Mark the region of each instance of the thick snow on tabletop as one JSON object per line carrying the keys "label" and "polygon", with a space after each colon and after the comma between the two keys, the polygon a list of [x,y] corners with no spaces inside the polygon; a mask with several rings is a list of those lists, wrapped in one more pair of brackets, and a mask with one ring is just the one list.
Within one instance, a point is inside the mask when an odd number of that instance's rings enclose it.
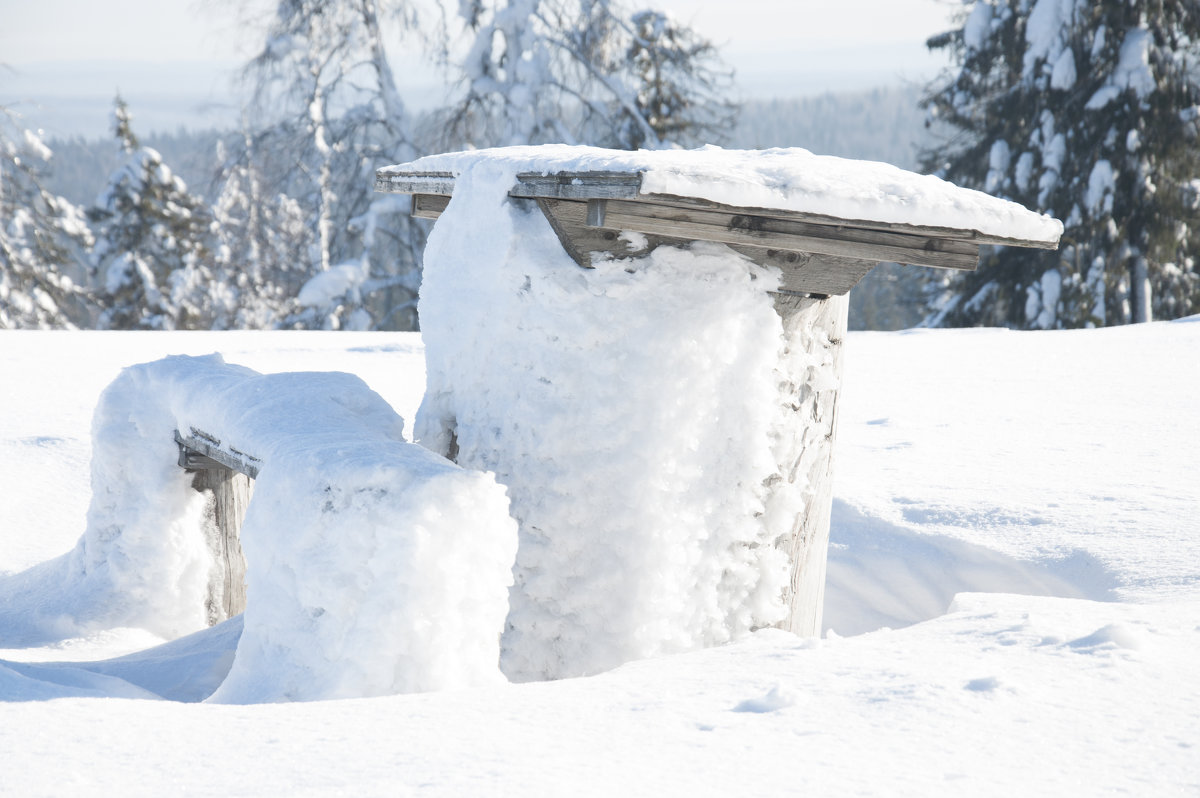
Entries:
{"label": "thick snow on tabletop", "polygon": [[583,146],[544,145],[507,147],[427,156],[413,162],[379,169],[379,176],[407,173],[448,173],[456,176],[477,162],[488,161],[515,174],[547,174],[585,172],[621,172],[642,174],[641,192],[702,199],[731,206],[802,212],[859,221],[975,231],[984,235],[1042,242],[1057,242],[1063,229],[1060,221],[1031,211],[1015,203],[954,185],[935,176],[919,175],[888,164],[817,155],[798,147],[745,151],[708,146],[696,150],[622,151]]}

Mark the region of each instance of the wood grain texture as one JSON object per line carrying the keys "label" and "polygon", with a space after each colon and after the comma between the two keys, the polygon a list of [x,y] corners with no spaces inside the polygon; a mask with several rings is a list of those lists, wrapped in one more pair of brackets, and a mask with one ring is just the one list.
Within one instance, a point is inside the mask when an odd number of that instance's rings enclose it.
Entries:
{"label": "wood grain texture", "polygon": [[821,225],[842,226],[858,229],[959,240],[981,245],[1014,246],[1054,250],[1058,248],[1058,239],[1026,239],[985,234],[973,229],[856,219],[817,213],[744,206],[731,206],[699,198],[660,194],[643,194],[640,199],[652,203],[687,208],[718,210],[734,213],[768,217]]}
{"label": "wood grain texture", "polygon": [[414,194],[411,215],[416,218],[435,220],[444,212],[449,203],[449,196],[433,194]]}
{"label": "wood grain texture", "polygon": [[196,491],[211,493],[209,522],[206,526],[206,541],[217,565],[209,580],[208,592],[205,603],[208,622],[210,626],[228,619],[244,611],[246,606],[246,565],[240,542],[240,531],[253,490],[254,480],[243,474],[222,467],[197,470],[193,478],[193,487]]}
{"label": "wood grain texture", "polygon": [[607,204],[605,226],[614,229],[780,250],[788,250],[880,262],[892,262],[972,271],[978,264],[978,246],[967,242],[851,228],[845,226],[817,225],[789,220],[720,211],[674,208],[653,203],[610,200]]}
{"label": "wood grain texture", "polygon": [[691,241],[646,235],[644,245],[636,245],[616,230],[587,225],[587,202],[542,198],[536,201],[565,250],[577,264],[586,268],[593,268],[593,255],[600,254],[616,258],[641,257],[661,245],[688,246]]}
{"label": "wood grain texture", "polygon": [[[964,242],[980,245],[1014,246],[1057,250],[1059,239],[1030,239],[990,235],[971,229],[844,218],[826,214],[757,207],[730,206],[695,197],[641,193],[642,174],[635,172],[594,172],[564,173],[549,175],[524,173],[517,176],[517,183],[510,192],[511,196],[535,198],[632,200],[684,210],[714,211],[821,226],[888,233]],[[375,191],[394,193],[418,193],[450,196],[456,180],[452,174],[443,172],[393,172],[386,168],[376,171]]]}
{"label": "wood grain texture", "polygon": [[210,494],[205,537],[217,567],[210,575],[205,605],[209,624],[213,625],[243,612],[246,606],[245,561],[240,544],[240,532],[261,462],[259,458],[239,450],[205,431],[191,427],[186,435],[175,430],[174,438],[179,448],[178,465],[193,474],[193,489]]}
{"label": "wood grain texture", "polygon": [[180,455],[179,465],[190,470],[200,469],[208,467],[197,456],[209,459],[224,467],[246,475],[252,478],[257,477],[262,460],[256,456],[240,451],[226,442],[223,446],[221,440],[210,434],[192,427],[187,435],[174,431],[174,439],[179,447]]}
{"label": "wood grain texture", "polygon": [[[847,294],[877,263],[873,261],[746,245],[730,244],[731,248],[763,267],[778,267],[782,274],[780,290],[822,296]],[[614,230],[588,226],[586,204],[577,200],[537,200],[568,254],[580,265],[591,267],[593,253],[603,253],[613,257],[638,257],[661,245],[689,247],[694,239],[661,235],[646,235],[646,246],[639,249],[634,248]]]}
{"label": "wood grain texture", "polygon": [[[958,269],[974,269],[978,262],[978,243],[959,239],[940,239],[923,235],[862,229],[842,224],[822,225],[692,206],[680,207],[644,201],[596,199],[585,200],[544,197],[535,199],[567,252],[581,267],[590,268],[596,255],[620,258],[641,256],[658,245],[687,246],[694,240],[723,242],[760,265],[781,269],[781,291],[819,296],[838,296],[846,294],[881,260]],[[420,218],[437,219],[450,201],[446,195],[416,194],[412,214]],[[619,233],[627,230],[648,236],[647,247],[634,248]]]}

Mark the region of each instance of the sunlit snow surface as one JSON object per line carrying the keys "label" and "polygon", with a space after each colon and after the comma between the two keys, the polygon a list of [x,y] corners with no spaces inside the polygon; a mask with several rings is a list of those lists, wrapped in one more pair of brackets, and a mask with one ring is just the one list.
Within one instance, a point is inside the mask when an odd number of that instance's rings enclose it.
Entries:
{"label": "sunlit snow surface", "polygon": [[[165,695],[187,702],[203,698],[222,676],[238,632],[235,622],[155,650],[161,639],[139,629],[115,629],[41,648],[13,648],[0,628],[0,745],[6,764],[2,792],[15,795],[108,794],[266,794],[648,794],[939,794],[943,795],[1190,794],[1200,789],[1200,695],[1193,676],[1200,653],[1200,419],[1200,321],[1083,332],[940,331],[849,335],[840,425],[826,623],[839,633],[816,642],[769,630],[737,645],[635,663],[586,679],[357,700],[230,707],[142,699]],[[424,391],[422,348],[417,335],[332,333],[4,333],[0,339],[0,464],[0,587],[23,571],[68,551],[83,531],[89,498],[90,421],[99,394],[123,366],[175,354],[221,352],[226,360],[264,372],[327,369],[353,372],[410,420]]]}

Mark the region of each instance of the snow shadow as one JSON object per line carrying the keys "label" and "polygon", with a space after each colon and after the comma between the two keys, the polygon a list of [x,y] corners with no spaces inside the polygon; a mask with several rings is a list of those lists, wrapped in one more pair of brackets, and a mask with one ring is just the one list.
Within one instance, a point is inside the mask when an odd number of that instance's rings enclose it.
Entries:
{"label": "snow shadow", "polygon": [[[866,514],[840,500],[834,500],[823,627],[846,637],[885,628],[899,628],[944,615],[957,593],[1009,593],[1113,601],[1116,578],[1086,552],[1052,560],[1020,560],[988,548],[946,536],[921,533]],[[71,696],[121,697],[192,702],[206,700],[228,675],[242,629],[242,615],[218,625],[141,652],[97,662],[16,662],[0,660],[0,702],[45,700]],[[0,624],[1,637],[12,638],[20,624]],[[747,706],[738,711],[770,711],[765,709]],[[30,571],[42,571],[55,563],[47,563]]]}
{"label": "snow shadow", "polygon": [[1116,578],[1092,556],[1080,550],[1060,559],[1020,560],[988,548],[946,536],[919,533],[866,514],[837,498],[833,505],[824,612],[822,628],[846,637],[884,628],[900,628],[945,614],[956,594],[965,592],[1022,594],[1108,601],[1115,599]]}
{"label": "snow shadow", "polygon": [[0,702],[37,701],[68,697],[109,697],[170,700],[181,702],[199,702],[209,697],[224,680],[230,670],[243,628],[242,616],[238,615],[222,623],[167,643],[120,657],[95,662],[19,662],[0,660]]}

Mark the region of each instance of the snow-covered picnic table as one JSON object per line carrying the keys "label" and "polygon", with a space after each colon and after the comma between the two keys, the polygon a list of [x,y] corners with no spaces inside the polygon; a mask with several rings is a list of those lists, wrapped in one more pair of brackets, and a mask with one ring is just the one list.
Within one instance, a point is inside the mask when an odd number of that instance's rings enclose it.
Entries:
{"label": "snow-covered picnic table", "polygon": [[490,471],[507,487],[521,532],[502,661],[510,678],[533,679],[593,673],[636,658],[724,642],[761,626],[777,624],[808,636],[819,632],[832,495],[832,458],[848,291],[879,261],[973,270],[982,244],[1056,248],[1062,224],[1015,204],[884,164],[817,156],[804,150],[728,151],[717,148],[631,152],[553,145],[441,154],[377,170],[376,190],[414,194],[413,214],[438,220],[427,245],[419,314],[427,350],[427,392],[415,425],[418,441],[466,467]]}
{"label": "snow-covered picnic table", "polygon": [[1062,232],[1061,222],[1001,199],[886,164],[815,155],[803,149],[732,151],[716,148],[632,152],[559,145],[450,153],[377,170],[376,190],[414,194],[413,215],[434,220],[445,210],[459,174],[479,164],[512,174],[510,197],[535,199],[568,253],[581,265],[590,267],[593,257],[635,257],[662,243],[721,242],[761,265],[780,267],[782,290],[825,295],[845,295],[878,261],[954,269],[975,269],[981,244],[1055,249]]}
{"label": "snow-covered picnic table", "polygon": [[832,470],[847,298],[829,288],[833,276],[855,275],[896,251],[966,269],[982,242],[1054,244],[1058,223],[1003,202],[886,166],[818,158],[802,151],[628,153],[548,146],[438,156],[381,172],[390,190],[419,189],[417,210],[440,215],[428,241],[420,303],[427,384],[409,441],[403,419],[364,383],[346,375],[261,374],[211,358],[175,357],[128,368],[106,389],[94,413],[88,528],[72,553],[15,580],[20,588],[7,610],[32,641],[66,630],[137,626],[170,637],[241,611],[241,571],[231,565],[245,553],[245,599],[236,652],[211,700],[245,702],[379,695],[593,674],[632,660],[726,643],[773,624],[807,636],[820,632],[832,496]]}

